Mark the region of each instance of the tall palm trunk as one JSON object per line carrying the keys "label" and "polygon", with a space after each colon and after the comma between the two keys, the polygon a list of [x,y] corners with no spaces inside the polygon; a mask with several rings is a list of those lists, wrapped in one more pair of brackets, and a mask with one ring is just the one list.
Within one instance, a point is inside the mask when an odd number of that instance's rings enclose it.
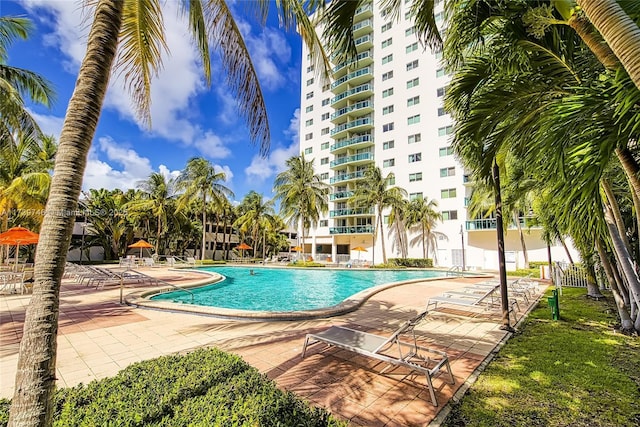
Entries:
{"label": "tall palm trunk", "polygon": [[512,331],[513,329],[510,324],[510,310],[509,306],[505,254],[505,245],[502,206],[501,190],[499,170],[498,164],[494,161],[492,172],[494,189],[495,201],[496,230],[498,247],[499,269],[502,317],[502,324],[501,328],[505,330]]}
{"label": "tall palm trunk", "polygon": [[98,121],[117,47],[124,2],[119,0],[103,0],[98,2],[87,44],[87,51],[79,71],[75,89],[69,103],[59,142],[49,196],[41,229],[35,264],[33,294],[26,312],[23,335],[20,345],[14,395],[12,401],[8,426],[48,426],[52,424],[59,308],[59,291],[73,228],[80,191],[88,154]]}
{"label": "tall palm trunk", "polygon": [[640,198],[640,179],[639,177],[640,167],[638,163],[631,152],[628,148],[616,148],[615,152],[619,161],[622,166],[626,176],[630,184],[633,193],[636,197]]}
{"label": "tall palm trunk", "polygon": [[[383,263],[386,264],[387,262],[386,252],[384,240],[383,226],[382,207],[381,205],[378,205],[378,220],[380,236],[380,240],[382,247]],[[375,250],[375,244],[374,246],[374,252]]]}
{"label": "tall palm trunk", "polygon": [[202,237],[202,243],[201,260],[205,260],[206,240],[206,194],[207,193],[203,192],[203,200],[202,221],[203,226]]}
{"label": "tall palm trunk", "polygon": [[426,231],[426,230],[423,224],[422,229],[422,234],[423,254],[423,258],[426,259],[428,258],[429,247],[428,240],[429,242],[428,238],[425,237]]}
{"label": "tall palm trunk", "polygon": [[578,5],[582,8],[589,19],[598,30],[616,55],[636,86],[640,89],[640,57],[637,52],[640,52],[640,29],[630,17],[625,13],[616,0],[577,0]]}
{"label": "tall palm trunk", "polygon": [[627,249],[630,254],[632,253],[630,244],[628,240],[626,230],[620,209],[612,189],[607,179],[601,178],[601,185],[605,193],[615,221],[616,226],[621,237]]}
{"label": "tall palm trunk", "polygon": [[624,299],[619,291],[619,288],[617,284],[609,258],[604,249],[601,241],[598,239],[596,242],[596,248],[602,265],[610,285],[614,298],[620,319],[621,319],[621,325],[623,330],[629,330],[633,328],[633,324],[625,303]]}

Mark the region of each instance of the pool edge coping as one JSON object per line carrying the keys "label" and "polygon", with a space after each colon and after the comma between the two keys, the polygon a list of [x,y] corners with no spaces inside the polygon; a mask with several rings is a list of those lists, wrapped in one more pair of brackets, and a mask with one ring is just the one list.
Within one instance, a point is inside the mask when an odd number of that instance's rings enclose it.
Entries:
{"label": "pool edge coping", "polygon": [[[320,309],[292,311],[288,312],[253,311],[177,303],[164,300],[151,300],[150,297],[174,288],[173,286],[168,286],[158,289],[133,292],[124,297],[124,303],[133,307],[207,316],[235,320],[260,321],[285,321],[318,319],[334,317],[355,311],[373,296],[385,290],[404,285],[417,283],[458,278],[461,276],[444,276],[440,277],[413,279],[388,283],[368,288],[353,295],[336,305]],[[176,285],[176,287],[187,290],[191,288],[200,287],[216,283],[224,279],[219,273],[201,270],[197,268],[189,268],[190,271],[208,275],[209,277],[192,283],[181,285]],[[489,274],[476,273],[463,276],[469,278],[493,277]],[[186,269],[171,269],[173,271],[184,270]]]}

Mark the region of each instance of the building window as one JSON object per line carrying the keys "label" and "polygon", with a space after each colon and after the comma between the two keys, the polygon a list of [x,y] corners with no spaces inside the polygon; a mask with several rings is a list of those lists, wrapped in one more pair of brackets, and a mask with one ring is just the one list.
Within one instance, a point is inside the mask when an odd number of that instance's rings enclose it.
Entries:
{"label": "building window", "polygon": [[306,83],[307,86],[312,85],[314,82],[314,78],[311,78],[307,80]]}
{"label": "building window", "polygon": [[409,71],[418,68],[419,63],[420,62],[416,59],[406,65],[406,70]]}
{"label": "building window", "polygon": [[383,98],[385,98],[389,96],[393,95],[394,91],[394,88],[388,88],[390,89],[383,90],[382,95]]}
{"label": "building window", "polygon": [[305,110],[307,113],[312,112],[314,107],[312,106],[314,105],[309,105],[311,106],[307,106],[305,109]]}
{"label": "building window", "polygon": [[321,144],[321,150],[324,150],[329,149],[330,145],[330,143],[329,142],[325,142]]}
{"label": "building window", "polygon": [[387,159],[383,161],[383,167],[387,168],[388,167],[393,167],[395,164],[395,159]]}
{"label": "building window", "polygon": [[441,108],[438,108],[438,116],[444,116],[446,113],[444,108],[443,107],[439,107]]}
{"label": "building window", "polygon": [[308,126],[313,125],[313,119],[309,119],[305,121],[305,126]]}
{"label": "building window", "polygon": [[395,144],[394,145],[394,140],[389,140],[391,141],[387,141],[383,142],[383,150],[393,149]]}
{"label": "building window", "polygon": [[457,210],[452,210],[450,211],[445,211],[441,212],[443,221],[444,220],[456,220],[458,219]]}
{"label": "building window", "polygon": [[313,133],[307,133],[305,136],[305,141],[311,140],[313,137]]}
{"label": "building window", "polygon": [[329,127],[327,127],[322,129],[321,130],[321,135],[325,135],[329,134],[330,130]]}
{"label": "building window", "polygon": [[421,192],[417,192],[415,193],[410,193],[409,196],[409,200],[411,201],[416,200],[423,199],[423,193]]}
{"label": "building window", "polygon": [[408,157],[408,161],[409,163],[420,162],[421,160],[421,153],[413,153],[415,154],[410,154]]}
{"label": "building window", "polygon": [[440,177],[446,177],[455,176],[455,167],[449,167],[447,168],[441,168],[440,171]]}
{"label": "building window", "polygon": [[453,147],[441,147],[439,150],[439,156],[442,157],[449,156],[453,154],[454,152]]}
{"label": "building window", "polygon": [[329,104],[330,102],[330,98],[325,98],[327,99],[323,99],[322,102],[322,106],[325,106]]}
{"label": "building window", "polygon": [[314,92],[312,91],[306,94],[306,99],[310,99],[314,96]]}
{"label": "building window", "polygon": [[329,179],[329,173],[327,172],[320,174],[320,178],[321,180],[325,180]]}
{"label": "building window", "polygon": [[395,175],[391,174],[387,177],[387,185],[390,186],[395,185],[396,181],[395,179]]}
{"label": "building window", "polygon": [[415,77],[417,78],[415,78],[411,80],[407,81],[406,85],[407,89],[415,87],[419,85],[419,78]]}
{"label": "building window", "polygon": [[392,24],[393,23],[389,22],[385,24],[381,27],[381,32],[385,32],[392,28]]}
{"label": "building window", "polygon": [[408,99],[407,101],[407,105],[408,107],[416,105],[420,103],[420,98],[419,96],[415,96],[413,97]]}
{"label": "building window", "polygon": [[330,84],[327,84],[322,87],[322,91],[325,92],[329,90],[330,88]]}
{"label": "building window", "polygon": [[446,93],[445,87],[439,87],[441,88],[437,88],[437,97],[441,97],[445,95]]}
{"label": "building window", "polygon": [[442,11],[434,15],[435,21],[436,23],[440,22],[444,20],[444,12]]}
{"label": "building window", "polygon": [[394,128],[394,122],[392,122],[383,125],[383,132],[385,132],[392,131]]}
{"label": "building window", "polygon": [[309,147],[305,149],[304,154],[312,154],[313,150],[313,148],[311,147]]}
{"label": "building window", "polygon": [[409,126],[410,125],[420,123],[420,114],[416,114],[418,115],[411,116],[407,118],[407,122]]}
{"label": "building window", "polygon": [[410,53],[416,51],[418,48],[418,43],[416,42],[413,43],[407,46],[406,47],[405,49],[406,53]]}
{"label": "building window", "polygon": [[382,74],[382,81],[385,81],[389,79],[393,78],[393,70]]}
{"label": "building window", "polygon": [[322,227],[328,227],[328,220],[320,220],[319,222],[319,226]]}
{"label": "building window", "polygon": [[405,30],[405,36],[409,36],[415,34],[416,32],[416,27],[414,26],[411,27]]}
{"label": "building window", "polygon": [[411,135],[408,136],[408,144],[417,143],[421,141],[421,134],[419,133]]}
{"label": "building window", "polygon": [[451,198],[455,198],[457,196],[457,192],[455,188],[451,188],[449,189],[445,189],[441,190],[441,199]]}
{"label": "building window", "polygon": [[407,11],[404,16],[405,16],[405,20],[410,20],[412,19],[414,15],[414,11],[410,10],[411,11]]}
{"label": "building window", "polygon": [[442,127],[438,128],[438,136],[444,136],[449,135],[453,133],[453,127],[452,125],[448,125],[450,126]]}
{"label": "building window", "polygon": [[383,65],[388,63],[392,61],[393,59],[393,54],[390,54],[382,58],[382,63]]}
{"label": "building window", "polygon": [[383,108],[382,113],[384,115],[392,113],[394,110],[394,105],[390,105]]}
{"label": "building window", "polygon": [[307,67],[307,70],[306,68],[307,73],[314,71],[314,65],[311,65]]}
{"label": "building window", "polygon": [[443,58],[443,54],[442,50],[437,50],[439,51],[434,52],[434,55],[435,59],[439,60]]}
{"label": "building window", "polygon": [[323,158],[321,158],[320,163],[322,165],[328,164],[329,162],[329,158],[327,157]]}
{"label": "building window", "polygon": [[392,38],[387,38],[389,39],[384,40],[381,45],[382,48],[385,48],[392,45]]}
{"label": "building window", "polygon": [[322,119],[323,121],[329,119],[330,115],[330,113],[326,112],[328,113],[323,113],[321,117],[321,121]]}
{"label": "building window", "polygon": [[409,175],[409,182],[413,182],[422,181],[422,172],[417,172],[419,173],[414,173]]}
{"label": "building window", "polygon": [[439,78],[445,76],[446,73],[445,72],[444,68],[440,68],[436,70],[436,77]]}

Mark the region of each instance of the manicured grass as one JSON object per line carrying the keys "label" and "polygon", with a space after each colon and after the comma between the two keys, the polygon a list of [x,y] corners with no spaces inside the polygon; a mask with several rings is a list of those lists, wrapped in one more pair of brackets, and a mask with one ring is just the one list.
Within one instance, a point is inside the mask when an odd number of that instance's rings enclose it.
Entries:
{"label": "manicured grass", "polygon": [[584,289],[564,288],[560,301],[561,321],[553,321],[545,297],[520,328],[518,333],[510,339],[460,402],[454,406],[444,425],[448,427],[469,426],[510,426],[634,427],[640,425],[640,342],[638,337],[629,337],[616,332],[616,312],[610,294],[606,301],[594,301],[586,298]]}

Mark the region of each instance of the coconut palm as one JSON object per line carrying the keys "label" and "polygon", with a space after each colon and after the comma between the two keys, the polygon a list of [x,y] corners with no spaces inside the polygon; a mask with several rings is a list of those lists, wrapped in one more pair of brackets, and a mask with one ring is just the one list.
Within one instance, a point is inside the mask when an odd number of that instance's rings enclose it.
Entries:
{"label": "coconut palm", "polygon": [[287,169],[278,174],[274,182],[275,199],[280,201],[281,214],[289,224],[298,227],[301,233],[301,242],[303,249],[305,244],[305,230],[317,224],[321,215],[328,212],[328,198],[329,188],[314,171],[313,160],[306,161],[304,155],[292,157],[286,161]]}
{"label": "coconut palm", "polygon": [[389,183],[393,177],[393,173],[384,177],[380,168],[372,166],[364,172],[364,177],[356,182],[356,188],[353,195],[349,200],[355,207],[370,208],[374,208],[376,213],[374,233],[373,232],[374,248],[379,230],[382,247],[383,263],[387,263],[386,251],[384,242],[383,225],[383,211],[387,208],[397,205],[402,204],[402,200],[407,196],[407,191],[399,187],[389,187]]}
{"label": "coconut palm", "polygon": [[207,196],[215,201],[232,196],[234,192],[219,182],[226,180],[226,174],[223,172],[217,172],[212,164],[202,157],[197,157],[189,160],[184,171],[178,177],[176,181],[176,189],[185,191],[181,198],[182,205],[187,200],[197,197],[202,201],[202,244],[201,259],[205,260],[206,235],[207,213]]}
{"label": "coconut palm", "polygon": [[[126,0],[98,0],[94,6],[86,53],[81,65],[74,92],[69,102],[59,142],[59,148],[36,258],[32,303],[26,313],[24,333],[19,353],[15,392],[10,412],[9,425],[50,425],[53,411],[53,391],[55,383],[55,365],[58,300],[59,289],[75,217],[60,214],[76,210],[89,150],[95,131],[119,44],[121,48],[119,65],[140,117],[150,124],[150,89],[152,78],[160,70],[162,52],[167,49],[160,1],[156,0],[137,2]],[[257,141],[263,152],[268,148],[269,130],[266,111],[257,76],[241,34],[224,0],[210,2],[196,1],[180,1],[203,64],[206,80],[210,82],[210,47],[217,48],[228,77],[227,81],[237,96],[240,114],[246,119],[252,140]],[[318,62],[317,70],[328,69],[328,60],[323,54],[315,32],[301,1],[287,0],[278,3],[282,11],[280,20],[289,28],[295,25],[305,41],[312,49],[312,58]],[[259,8],[260,15],[265,21],[268,12],[267,1],[251,3]]]}
{"label": "coconut palm", "polygon": [[442,234],[435,231],[438,222],[442,220],[442,215],[437,210],[438,204],[436,200],[430,200],[422,198],[418,198],[411,201],[407,209],[407,224],[413,232],[418,234],[412,239],[411,244],[421,243],[423,250],[423,258],[427,259],[429,255],[430,244],[432,244],[435,251],[437,244],[437,237]]}
{"label": "coconut palm", "polygon": [[392,238],[392,250],[396,250],[400,254],[401,258],[407,258],[409,246],[407,233],[408,223],[407,224],[408,218],[409,201],[404,199],[401,202],[392,206],[389,215],[388,222],[389,230],[388,235],[391,240]]}
{"label": "coconut palm", "polygon": [[254,191],[250,191],[244,198],[238,208],[240,215],[234,223],[234,227],[238,228],[241,233],[250,235],[253,248],[253,253],[255,258],[260,238],[260,232],[267,227],[269,222],[274,222],[274,200],[264,200],[264,196]]}

